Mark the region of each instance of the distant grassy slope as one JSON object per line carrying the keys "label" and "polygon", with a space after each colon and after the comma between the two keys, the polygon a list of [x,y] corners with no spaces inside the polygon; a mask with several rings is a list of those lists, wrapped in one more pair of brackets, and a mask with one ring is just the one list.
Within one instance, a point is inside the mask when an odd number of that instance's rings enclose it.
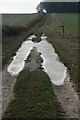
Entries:
{"label": "distant grassy slope", "polygon": [[[28,15],[29,14],[21,15],[16,14],[18,15],[9,14],[11,15],[8,14],[6,15],[2,15],[3,19],[2,30],[3,31],[2,38],[2,47],[3,45],[2,52],[2,62],[3,66],[7,63],[10,58],[14,55],[20,46],[23,41],[26,40],[29,35],[34,33],[35,30],[38,29],[38,28],[42,22],[43,18],[43,16],[41,15],[36,14],[32,14]],[[38,25],[36,24],[39,23]],[[27,28],[26,26],[27,24]],[[21,27],[23,28],[20,28]]]}
{"label": "distant grassy slope", "polygon": [[25,119],[24,118],[28,119],[26,118],[31,118],[36,120],[36,118],[42,119],[41,118],[45,119],[50,118],[58,118],[62,117],[62,113],[61,115],[62,110],[58,102],[57,103],[57,99],[52,89],[51,80],[50,82],[49,78],[45,72],[41,71],[39,71],[29,72],[25,70],[21,72],[17,79],[14,89],[15,98],[11,104],[9,106],[6,112],[3,117],[8,118],[16,118],[14,119],[19,118],[17,119],[21,118]]}
{"label": "distant grassy slope", "polygon": [[72,13],[74,14],[70,13],[63,13],[65,14],[61,13],[63,14],[59,13],[61,14],[57,14],[61,21],[62,22],[63,22],[65,27],[69,30],[70,30],[70,33],[71,31],[74,35],[78,35],[78,13]]}
{"label": "distant grassy slope", "polygon": [[5,26],[5,25],[8,26],[24,26],[28,24],[26,23],[28,23],[35,18],[37,14],[3,14],[2,17],[2,25]]}

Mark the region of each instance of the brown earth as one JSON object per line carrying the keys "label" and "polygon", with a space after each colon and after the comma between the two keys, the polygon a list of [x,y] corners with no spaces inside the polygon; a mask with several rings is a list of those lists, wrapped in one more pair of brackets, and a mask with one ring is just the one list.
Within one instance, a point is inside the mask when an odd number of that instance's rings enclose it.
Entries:
{"label": "brown earth", "polygon": [[35,71],[39,69],[42,69],[42,65],[40,64],[44,61],[43,60],[40,56],[40,53],[37,52],[37,48],[35,46],[31,51],[31,53],[30,53],[26,62],[25,67],[26,69],[31,71]]}

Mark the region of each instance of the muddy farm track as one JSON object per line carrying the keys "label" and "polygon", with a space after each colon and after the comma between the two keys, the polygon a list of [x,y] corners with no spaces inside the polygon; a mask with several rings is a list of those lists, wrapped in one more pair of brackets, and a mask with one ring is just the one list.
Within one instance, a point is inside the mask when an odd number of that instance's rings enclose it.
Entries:
{"label": "muddy farm track", "polygon": [[[75,38],[65,27],[65,34],[64,39],[59,28],[60,25],[62,25],[61,21],[59,19],[56,14],[45,14],[43,17],[43,21],[39,21],[36,25],[31,28],[30,28],[28,32],[32,34],[33,32],[37,37],[38,38],[32,40],[38,42],[40,41],[40,37],[43,32],[48,37],[47,40],[52,44],[55,49],[55,50],[59,57],[59,61],[61,61],[66,66],[68,71],[67,72],[67,76],[66,76],[64,84],[61,86],[57,86],[53,84],[52,83],[52,88],[54,92],[57,97],[58,102],[59,102],[61,107],[63,110],[65,115],[64,118],[78,118],[78,108],[79,104],[78,99],[78,92],[79,92],[77,84],[77,79],[74,74],[76,74],[74,71],[74,69],[77,69],[77,65],[74,64],[77,64],[77,55],[78,49],[77,38]],[[13,99],[14,101],[14,91],[13,93],[14,86],[16,82],[17,78],[20,75],[15,76],[11,76],[10,73],[7,72],[7,69],[10,64],[12,60],[13,55],[4,66],[4,67],[2,71],[2,107],[3,107],[2,112],[4,116],[5,111],[6,111],[9,104]],[[29,55],[27,61],[26,59],[24,69],[31,71],[30,72],[38,70],[43,70],[42,67],[41,62],[42,64],[43,60],[41,57],[41,53],[38,52],[35,46],[31,51]],[[25,41],[28,39],[26,38],[24,41]],[[76,46],[75,47],[75,48],[72,47]],[[72,58],[69,57],[72,56]],[[16,50],[15,52],[17,52]]]}

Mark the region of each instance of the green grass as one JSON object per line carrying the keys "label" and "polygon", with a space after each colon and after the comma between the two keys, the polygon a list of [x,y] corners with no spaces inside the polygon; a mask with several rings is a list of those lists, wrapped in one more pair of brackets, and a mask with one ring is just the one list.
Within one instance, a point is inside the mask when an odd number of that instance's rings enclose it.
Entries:
{"label": "green grass", "polygon": [[37,15],[38,14],[2,14],[2,25],[5,26],[25,26],[34,19]]}
{"label": "green grass", "polygon": [[70,13],[66,13],[62,14],[64,13],[60,14],[62,13],[58,14],[57,15],[66,28],[73,34],[77,36],[78,36],[78,13],[72,13],[74,14]]}
{"label": "green grass", "polygon": [[[26,15],[27,14],[23,15],[19,15],[19,18],[18,15],[7,15],[3,15],[3,21],[6,21],[6,24],[3,24],[2,28],[3,30],[2,45],[3,46],[2,51],[2,62],[3,68],[6,63],[7,65],[7,63],[10,59],[11,57],[15,55],[16,52],[21,45],[23,41],[27,40],[27,38],[29,35],[34,33],[34,31],[37,31],[38,27],[40,27],[42,21],[41,20],[43,19],[40,15],[36,14]],[[22,24],[18,23],[17,25],[17,27],[15,23],[16,19],[16,16],[18,17],[18,21],[22,20],[21,23]],[[21,26],[22,28],[22,29],[18,34],[14,34],[14,32],[16,33],[18,32],[17,28],[18,30],[20,26],[18,26],[18,24],[23,26]],[[7,19],[8,20],[11,19],[13,20],[9,23],[7,23]],[[12,25],[10,26],[11,23],[14,23],[13,27]],[[27,28],[25,28],[24,24],[25,26],[27,23]],[[28,21],[26,19],[29,19],[29,24]],[[30,17],[30,18],[27,17],[31,16]],[[39,25],[36,24],[39,23]],[[25,20],[23,19],[26,18]],[[31,22],[30,20],[31,18]],[[16,30],[17,32],[15,32]],[[22,17],[23,16],[25,17]],[[15,19],[12,19],[13,18]]]}
{"label": "green grass", "polygon": [[4,115],[4,118],[33,118],[37,119],[35,118],[57,118],[62,117],[61,110],[62,112],[62,110],[58,102],[57,103],[57,99],[53,92],[51,83],[49,79],[49,78],[45,72],[41,71],[37,71],[31,72],[25,70],[21,72],[17,79],[16,83],[14,87],[14,90],[15,98],[9,106],[7,110]]}

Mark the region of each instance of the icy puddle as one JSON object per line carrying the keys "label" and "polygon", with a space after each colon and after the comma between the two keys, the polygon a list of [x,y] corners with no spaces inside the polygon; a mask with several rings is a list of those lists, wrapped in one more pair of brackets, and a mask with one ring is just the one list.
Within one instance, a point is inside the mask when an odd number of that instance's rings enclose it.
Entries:
{"label": "icy puddle", "polygon": [[12,63],[11,63],[7,69],[7,70],[10,74],[14,76],[15,75],[16,75],[23,69],[25,65],[25,61],[30,53],[30,52],[34,46],[35,43],[31,41],[34,37],[35,38],[37,37],[33,35],[29,37],[27,41],[23,42],[22,45],[16,53],[16,56],[14,56]]}
{"label": "icy puddle", "polygon": [[47,36],[41,36],[41,42],[38,43],[37,48],[38,52],[42,53],[41,56],[43,59],[43,63],[42,64],[45,72],[47,73],[51,80],[53,84],[58,85],[62,85],[63,84],[65,79],[67,75],[67,69],[64,65],[63,63],[59,62],[58,58],[59,60],[59,58],[57,54],[56,55],[55,50],[52,45],[53,44],[51,44],[46,40]]}
{"label": "icy puddle", "polygon": [[59,59],[57,53],[56,55],[55,50],[51,44],[46,40],[47,38],[47,36],[44,36],[44,33],[41,37],[41,41],[38,43],[36,43],[32,42],[32,39],[37,37],[34,35],[30,36],[26,42],[23,42],[23,43],[19,50],[18,51],[17,53],[16,51],[16,56],[14,57],[12,62],[9,66],[7,70],[11,75],[16,75],[23,69],[25,65],[25,61],[30,53],[30,51],[34,48],[32,47],[36,47],[38,52],[42,53],[41,54],[42,59],[43,57],[43,61],[42,65],[44,69],[45,72],[47,73],[53,84],[58,85],[63,85],[64,83],[64,81],[67,75],[67,68],[64,66],[65,65],[58,60]]}

